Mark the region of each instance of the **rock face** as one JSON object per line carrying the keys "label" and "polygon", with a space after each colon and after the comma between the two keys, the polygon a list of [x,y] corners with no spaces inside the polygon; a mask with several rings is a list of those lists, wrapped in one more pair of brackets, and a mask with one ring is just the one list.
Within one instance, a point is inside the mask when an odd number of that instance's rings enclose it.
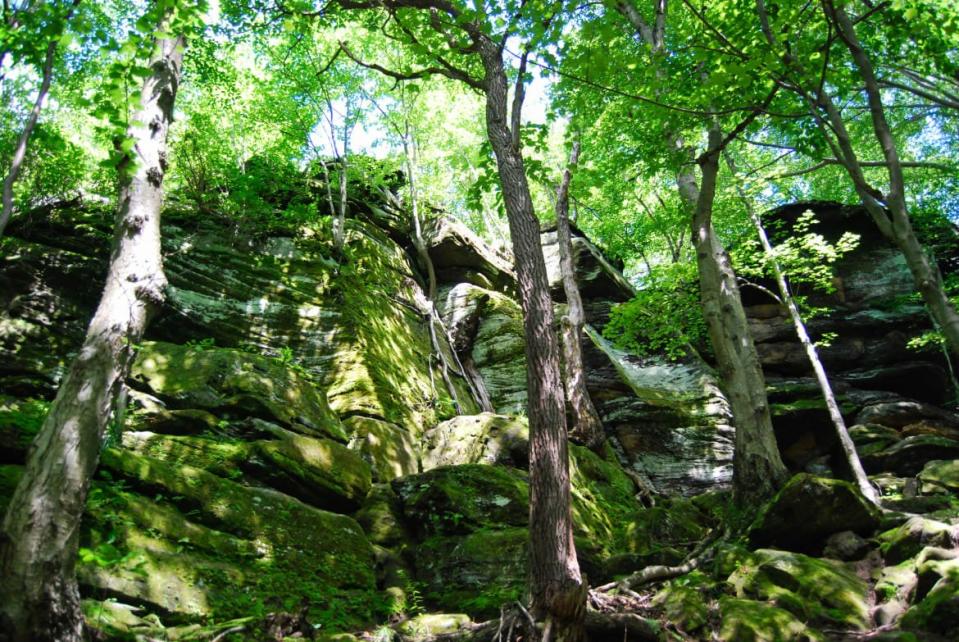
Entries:
{"label": "rock face", "polygon": [[[788,205],[767,215],[785,224],[784,231],[804,211],[812,209],[820,222],[811,229],[834,241],[844,232],[859,234],[859,246],[837,263],[834,294],[807,292],[813,305],[831,307],[832,311],[807,322],[813,339],[832,332],[836,337],[819,350],[848,425],[859,424],[893,428],[892,439],[884,432],[881,445],[866,436],[858,442],[868,473],[889,469],[905,476],[914,476],[939,448],[944,459],[959,456],[958,416],[939,407],[955,393],[943,354],[935,345],[917,350],[907,346],[909,340],[931,329],[927,314],[915,298],[912,279],[899,252],[883,238],[862,208],[817,202]],[[844,473],[841,454],[807,361],[784,310],[756,290],[749,288],[743,290],[751,329],[766,373],[774,424],[786,464],[796,471]],[[956,249],[947,247],[938,254],[944,274],[954,269]]]}
{"label": "rock face", "polygon": [[[634,289],[592,243],[574,229],[574,259],[588,320],[584,354],[589,392],[623,464],[648,479],[657,491],[691,494],[731,482],[732,434],[730,411],[710,369],[698,360],[678,365],[655,359],[640,359],[613,347],[601,335],[612,305],[630,299]],[[452,342],[467,369],[476,368],[494,411],[500,413],[523,413],[526,405],[525,354],[521,311],[509,288],[493,289],[489,278],[470,277],[466,283],[448,284],[441,288],[438,303],[452,337]],[[448,233],[441,233],[442,249],[435,250],[445,263],[475,269],[484,275],[492,272],[487,250],[474,238],[459,234],[454,256]],[[547,229],[541,237],[551,285],[556,301],[563,300],[555,232]]]}

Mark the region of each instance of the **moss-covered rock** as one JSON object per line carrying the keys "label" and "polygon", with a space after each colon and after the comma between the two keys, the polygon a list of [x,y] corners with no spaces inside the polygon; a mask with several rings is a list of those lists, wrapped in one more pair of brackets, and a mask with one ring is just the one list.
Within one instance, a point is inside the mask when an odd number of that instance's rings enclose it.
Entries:
{"label": "moss-covered rock", "polygon": [[399,628],[403,635],[414,640],[429,640],[438,635],[453,633],[470,624],[471,620],[468,615],[461,613],[431,613],[418,615],[403,623]]}
{"label": "moss-covered rock", "polygon": [[662,502],[654,507],[640,510],[626,527],[625,534],[627,545],[631,552],[644,552],[672,545],[687,545],[698,541],[706,533],[702,523],[703,515],[686,500],[678,499],[668,503]]}
{"label": "moss-covered rock", "polygon": [[888,564],[897,564],[915,556],[926,546],[953,547],[959,528],[944,523],[918,516],[914,516],[898,527],[884,532],[878,536],[881,550],[885,559]]}
{"label": "moss-covered rock", "polygon": [[182,345],[160,342],[146,342],[140,347],[130,377],[173,406],[204,409],[266,417],[310,433],[345,441],[347,436],[336,414],[331,410],[324,397],[311,382],[288,365],[276,359],[231,349]]}
{"label": "moss-covered rock", "polygon": [[[574,532],[577,536],[590,542],[598,554],[605,557],[624,552],[648,552],[637,546],[637,533],[635,527],[643,508],[635,498],[635,485],[622,468],[609,446],[602,456],[582,446],[570,444],[570,475]],[[677,530],[677,538],[684,535],[678,525],[673,524]],[[670,513],[680,521],[678,513]]]}
{"label": "moss-covered rock", "polygon": [[792,613],[804,621],[826,621],[848,627],[865,629],[869,623],[868,588],[864,581],[840,563],[790,552],[766,549],[759,549],[751,554],[749,561],[731,574],[726,581],[738,597],[747,596],[767,600]]}
{"label": "moss-covered rock", "polygon": [[679,579],[668,582],[656,593],[653,599],[653,605],[662,609],[664,614],[668,621],[677,625],[682,630],[688,633],[694,633],[705,627],[709,619],[709,610],[705,599],[704,592],[712,588],[713,584],[706,576],[698,572],[693,572]]}
{"label": "moss-covered rock", "polygon": [[724,642],[813,642],[825,640],[821,634],[810,628],[790,612],[763,602],[727,597],[722,597],[720,601],[721,626],[718,639]]}
{"label": "moss-covered rock", "polygon": [[423,470],[444,466],[463,464],[483,464],[524,465],[528,458],[528,423],[524,417],[483,413],[478,415],[462,415],[441,423],[426,432],[424,436]]}
{"label": "moss-covered rock", "polygon": [[448,466],[433,469],[421,474],[397,479],[392,482],[393,488],[401,499],[406,520],[420,535],[467,533],[481,529],[525,525],[529,519],[528,488],[524,474],[513,469],[476,464]]}
{"label": "moss-covered rock", "polygon": [[242,474],[241,467],[249,458],[253,449],[248,442],[226,439],[168,435],[142,431],[125,431],[122,436],[123,448],[144,456],[174,464],[183,464],[203,469],[220,476],[230,478],[238,477]]}
{"label": "moss-covered rock", "polygon": [[922,600],[909,609],[903,617],[901,623],[903,628],[927,631],[946,636],[953,635],[959,630],[959,566],[953,564],[944,567],[940,578]]}
{"label": "moss-covered rock", "polygon": [[419,456],[418,449],[410,432],[394,424],[370,417],[354,416],[344,420],[344,425],[351,436],[349,447],[356,451],[369,463],[375,480],[386,482],[401,476],[419,473]]}
{"label": "moss-covered rock", "polygon": [[848,530],[864,535],[870,535],[880,523],[879,510],[864,498],[852,484],[841,480],[822,478],[807,474],[800,474],[793,477],[762,509],[749,530],[750,541],[757,545],[774,544],[790,550],[811,551],[820,549],[825,539],[831,534]]}
{"label": "moss-covered rock", "polygon": [[434,536],[418,544],[413,551],[416,579],[421,582],[427,602],[443,611],[464,611],[478,618],[497,616],[501,604],[520,598],[525,587],[528,555],[527,550],[528,534],[524,527],[492,530],[480,530],[465,536]]}
{"label": "moss-covered rock", "polygon": [[403,522],[402,506],[398,497],[389,484],[375,484],[355,517],[366,533],[368,538],[372,543],[382,546],[395,546],[407,541],[409,537]]}
{"label": "moss-covered rock", "polygon": [[332,440],[289,433],[281,439],[255,442],[255,453],[266,462],[260,473],[273,487],[316,506],[348,512],[356,511],[371,488],[371,473],[369,465],[354,451]]}
{"label": "moss-covered rock", "polygon": [[[81,575],[87,584],[185,615],[210,615],[221,618],[264,614],[275,609],[278,597],[282,608],[292,609],[302,602],[309,603],[311,620],[333,626],[349,626],[372,619],[376,604],[373,551],[359,524],[348,517],[318,510],[278,492],[246,487],[189,465],[176,466],[127,451],[108,449],[102,455],[102,465],[124,480],[124,485],[150,493],[166,510],[144,517],[152,508],[137,501],[141,515],[126,516],[135,509],[107,502],[95,518],[101,523],[153,524],[149,526],[117,531],[122,538],[109,545],[128,549],[114,561],[106,548],[107,566],[92,558]],[[90,528],[89,549],[95,553],[107,528]],[[178,511],[184,518],[183,523],[170,511]],[[186,531],[195,535],[179,536]]]}
{"label": "moss-covered rock", "polygon": [[948,492],[959,492],[959,459],[952,460],[935,460],[927,462],[918,476],[922,485],[921,489],[923,493]]}

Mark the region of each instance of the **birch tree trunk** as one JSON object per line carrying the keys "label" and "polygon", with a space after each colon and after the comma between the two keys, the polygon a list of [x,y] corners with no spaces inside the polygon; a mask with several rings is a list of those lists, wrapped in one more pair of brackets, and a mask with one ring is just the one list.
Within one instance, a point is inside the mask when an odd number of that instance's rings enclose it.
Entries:
{"label": "birch tree trunk", "polygon": [[581,575],[573,539],[569,466],[564,394],[560,368],[559,350],[538,221],[535,216],[519,143],[518,121],[514,118],[511,132],[507,106],[508,85],[500,48],[485,36],[476,40],[485,71],[485,84],[487,134],[495,155],[510,228],[521,305],[523,312],[527,369],[530,457],[529,583],[531,615],[538,621],[544,621],[552,641],[569,642],[583,639],[587,586]]}
{"label": "birch tree trunk", "polygon": [[569,220],[569,191],[572,175],[572,169],[577,164],[581,145],[577,140],[573,145],[568,165],[558,187],[555,207],[561,274],[568,307],[567,315],[560,320],[563,333],[564,367],[566,399],[572,422],[569,432],[570,438],[578,441],[595,450],[600,449],[605,442],[605,429],[588,393],[582,355],[582,339],[585,316],[582,300],[576,280]]}
{"label": "birch tree trunk", "polygon": [[712,227],[712,213],[718,176],[721,133],[715,126],[709,133],[710,148],[700,161],[702,176],[700,189],[695,188],[695,177],[688,173],[681,174],[679,182],[684,199],[696,198],[695,212],[692,218],[692,240],[696,253],[704,318],[715,353],[723,388],[729,400],[736,425],[733,486],[735,500],[741,506],[755,506],[770,497],[785,480],[787,472],[780,455],[773,430],[760,361],[749,332],[736,277],[729,256]]}
{"label": "birch tree trunk", "polygon": [[[855,482],[865,498],[878,506],[879,498],[875,489],[869,481],[849,433],[827,375],[816,348],[808,333],[801,313],[788,285],[786,278],[775,256],[775,252],[760,218],[753,208],[751,203],[742,186],[737,185],[741,199],[760,240],[764,252],[777,284],[782,303],[786,307],[798,338],[803,347],[814,373],[826,404],[829,415],[837,434],[846,461]],[[726,160],[735,175],[735,165],[732,159],[727,156]]]}
{"label": "birch tree trunk", "polygon": [[[166,168],[166,141],[181,73],[184,38],[159,40],[150,62],[151,74],[144,80],[139,109],[129,134],[135,140],[132,177],[126,180],[120,194],[113,247],[105,287],[82,346],[60,388],[29,455],[24,475],[12,498],[0,534],[0,627],[9,642],[79,642],[82,638],[82,619],[75,573],[79,527],[92,474],[98,462],[101,441],[113,401],[123,381],[136,343],[141,339],[152,311],[162,302],[166,280],[163,272],[160,239],[160,210],[162,202],[162,183]],[[158,30],[165,31],[170,12],[165,12]]]}

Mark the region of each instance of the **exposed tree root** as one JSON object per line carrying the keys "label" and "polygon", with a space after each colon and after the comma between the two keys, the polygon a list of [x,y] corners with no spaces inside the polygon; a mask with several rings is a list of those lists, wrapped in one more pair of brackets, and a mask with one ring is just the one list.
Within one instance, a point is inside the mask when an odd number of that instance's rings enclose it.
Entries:
{"label": "exposed tree root", "polygon": [[633,597],[640,597],[631,589],[653,582],[670,579],[684,575],[693,571],[712,554],[716,547],[723,539],[717,533],[701,541],[700,545],[692,551],[683,564],[672,566],[655,565],[646,567],[620,580],[608,583],[597,587],[593,592],[604,593],[616,589],[620,592]]}
{"label": "exposed tree root", "polygon": [[[429,642],[545,642],[548,635],[547,628],[536,622],[526,608],[517,601],[502,606],[500,619],[469,625],[455,632],[438,635],[428,638]],[[633,613],[605,610],[614,604],[619,608],[626,607],[645,606],[646,602],[625,601],[617,596],[603,596],[597,599],[601,600],[603,610],[588,610],[585,616],[586,639],[593,641],[625,639],[636,642],[658,642],[665,639],[662,627],[657,622]],[[594,597],[591,593],[591,604]]]}

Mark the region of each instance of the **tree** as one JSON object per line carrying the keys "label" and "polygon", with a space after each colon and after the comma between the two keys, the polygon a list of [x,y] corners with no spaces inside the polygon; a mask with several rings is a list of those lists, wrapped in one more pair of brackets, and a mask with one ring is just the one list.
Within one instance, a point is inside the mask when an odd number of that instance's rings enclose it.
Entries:
{"label": "tree", "polygon": [[569,218],[569,194],[573,168],[577,165],[580,151],[580,143],[577,139],[573,144],[568,165],[557,188],[555,211],[561,275],[567,302],[567,313],[561,320],[564,355],[564,379],[567,402],[572,420],[569,432],[571,438],[578,439],[589,447],[595,449],[601,448],[605,442],[605,429],[588,393],[582,355],[582,338],[585,315],[582,301],[576,279]]}
{"label": "tree", "polygon": [[[367,65],[398,79],[409,80],[437,73],[463,82],[484,95],[487,134],[495,159],[510,230],[524,325],[530,435],[530,574],[529,586],[531,614],[545,625],[544,637],[558,641],[582,639],[587,587],[580,572],[572,531],[570,480],[564,397],[557,338],[544,258],[521,146],[522,109],[530,41],[520,58],[511,104],[509,100],[508,66],[505,60],[507,40],[521,28],[536,35],[529,40],[541,42],[553,18],[541,6],[525,14],[526,4],[504,7],[493,15],[474,12],[447,0],[390,0],[374,3],[339,0],[344,9],[385,8],[404,35],[405,43],[426,54],[429,66],[401,73],[372,64]],[[420,20],[421,35],[414,32],[410,20]],[[494,29],[494,21],[511,27]],[[422,41],[434,43],[430,49]]]}
{"label": "tree", "polygon": [[[13,189],[26,158],[27,146],[36,125],[45,100],[49,91],[52,79],[56,55],[61,36],[64,31],[80,0],[72,0],[62,18],[56,15],[57,7],[50,8],[44,7],[50,14],[51,25],[43,31],[53,31],[45,50],[42,66],[41,83],[32,107],[24,124],[13,154],[8,172],[3,180],[2,193],[2,209],[0,209],[0,236],[2,236],[13,212]],[[3,51],[0,55],[0,66],[7,52]]]}
{"label": "tree", "polygon": [[[715,105],[718,97],[707,95],[705,107],[696,114],[700,126],[708,125],[708,146],[706,152],[693,161],[695,154],[690,145],[673,125],[667,125],[664,133],[668,149],[674,150],[671,165],[676,168],[675,180],[680,199],[685,205],[692,232],[692,244],[696,252],[703,312],[716,356],[723,389],[729,399],[736,427],[734,466],[734,494],[739,505],[748,506],[771,496],[786,477],[786,469],[782,461],[774,435],[761,365],[749,331],[734,270],[728,254],[713,226],[713,206],[719,169],[719,155],[724,147],[749,126],[757,116],[767,108],[776,93],[771,93],[727,134],[721,130]],[[626,19],[648,50],[655,80],[663,84],[657,87],[656,105],[669,110],[669,89],[667,59],[673,54],[667,45],[666,30],[667,3],[663,0],[654,2],[654,23],[649,23],[629,0],[616,3],[615,8]],[[700,75],[703,86],[711,77],[704,68]],[[694,169],[697,163],[702,171],[701,182],[697,180]]]}
{"label": "tree", "polygon": [[[810,363],[824,399],[830,419],[833,424],[849,469],[857,486],[864,497],[874,504],[879,504],[879,497],[866,475],[841,413],[837,400],[815,345],[809,335],[797,302],[793,296],[782,268],[760,217],[753,207],[752,202],[740,181],[737,186],[740,197],[759,238],[767,264],[773,274],[779,294],[779,302],[786,308],[798,338]],[[729,155],[724,155],[730,170],[735,178],[737,172],[735,163]]]}
{"label": "tree", "polygon": [[[128,133],[131,144],[121,143],[121,149],[128,150],[120,165],[122,183],[111,258],[103,294],[78,354],[65,377],[29,455],[24,474],[12,498],[0,534],[0,574],[5,578],[0,591],[0,627],[10,642],[41,641],[73,642],[83,639],[83,624],[74,569],[77,555],[79,525],[91,479],[99,459],[100,445],[110,413],[134,352],[153,310],[163,301],[165,284],[160,244],[160,211],[166,167],[166,142],[181,74],[185,37],[181,35],[157,39],[140,95],[140,105]],[[198,9],[161,0],[149,9],[150,20],[158,33],[186,29]]]}
{"label": "tree", "polygon": [[[903,171],[897,144],[888,122],[882,100],[880,85],[869,57],[861,43],[852,20],[844,8],[826,0],[822,4],[826,20],[825,44],[818,47],[829,51],[834,40],[833,30],[849,51],[855,69],[863,85],[876,141],[881,151],[888,178],[888,190],[884,193],[872,185],[866,176],[863,162],[859,159],[846,119],[828,90],[826,81],[831,57],[826,56],[820,73],[812,73],[803,66],[793,49],[782,44],[763,0],[755,0],[761,30],[769,46],[773,47],[781,58],[782,70],[772,70],[778,77],[778,82],[800,96],[817,124],[819,131],[838,163],[844,167],[863,205],[881,232],[900,249],[933,321],[942,333],[952,353],[959,357],[959,313],[946,293],[941,274],[935,261],[917,239],[909,215]],[[797,10],[792,7],[783,7],[778,14],[779,20],[790,20]],[[821,51],[814,59],[823,58]]]}

